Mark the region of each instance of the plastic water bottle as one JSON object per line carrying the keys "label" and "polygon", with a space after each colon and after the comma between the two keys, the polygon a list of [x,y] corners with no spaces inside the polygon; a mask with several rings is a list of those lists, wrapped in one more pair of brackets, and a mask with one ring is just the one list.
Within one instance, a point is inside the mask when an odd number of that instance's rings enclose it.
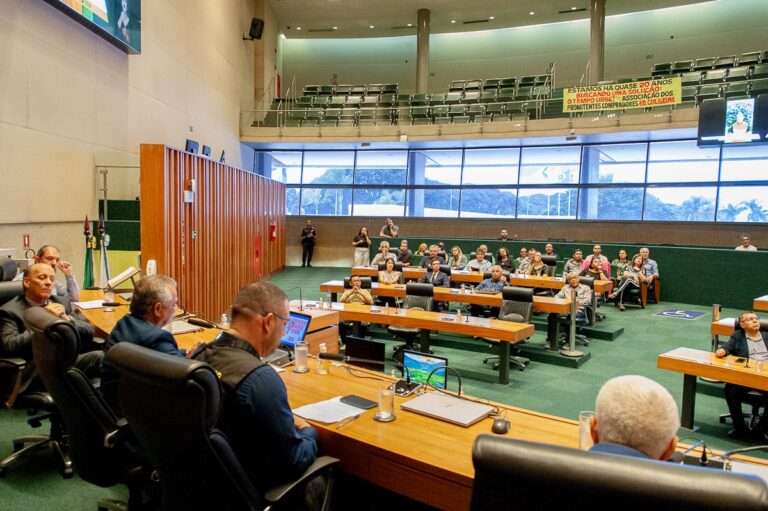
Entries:
{"label": "plastic water bottle", "polygon": [[222,329],[229,329],[230,326],[229,319],[226,313],[222,313],[219,324]]}
{"label": "plastic water bottle", "polygon": [[[321,359],[318,355],[317,362],[317,374],[323,375],[327,375],[329,371],[329,360],[325,359]],[[323,354],[327,353],[327,346],[324,342],[319,345],[319,353]]]}

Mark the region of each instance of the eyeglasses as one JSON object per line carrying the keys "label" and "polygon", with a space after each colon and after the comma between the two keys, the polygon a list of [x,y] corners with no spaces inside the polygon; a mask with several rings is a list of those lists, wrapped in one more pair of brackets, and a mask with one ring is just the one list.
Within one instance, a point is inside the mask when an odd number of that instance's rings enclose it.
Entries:
{"label": "eyeglasses", "polygon": [[260,312],[261,317],[266,317],[270,314],[271,314],[277,318],[287,323],[290,319],[288,317],[284,317],[274,312]]}
{"label": "eyeglasses", "polygon": [[753,317],[745,317],[741,320],[744,321],[759,321],[759,317],[755,316],[751,316]]}

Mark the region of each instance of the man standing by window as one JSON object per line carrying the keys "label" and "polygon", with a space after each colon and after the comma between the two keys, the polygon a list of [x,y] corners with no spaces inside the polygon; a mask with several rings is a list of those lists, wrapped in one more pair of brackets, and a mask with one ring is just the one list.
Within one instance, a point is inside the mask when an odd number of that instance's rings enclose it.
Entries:
{"label": "man standing by window", "polygon": [[306,225],[303,229],[301,235],[301,241],[303,250],[302,253],[302,267],[311,267],[311,262],[313,254],[314,246],[317,235],[316,229],[312,226],[312,220],[306,220]]}

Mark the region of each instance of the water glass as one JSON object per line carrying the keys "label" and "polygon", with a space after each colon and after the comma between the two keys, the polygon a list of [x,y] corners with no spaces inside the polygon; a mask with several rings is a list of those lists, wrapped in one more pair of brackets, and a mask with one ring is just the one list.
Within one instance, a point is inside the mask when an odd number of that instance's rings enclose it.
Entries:
{"label": "water glass", "polygon": [[591,434],[591,428],[590,426],[592,417],[596,415],[594,411],[581,411],[579,414],[579,449],[584,450],[589,450],[594,444]]}
{"label": "water glass", "polygon": [[293,372],[298,373],[304,373],[309,372],[308,363],[308,349],[307,345],[302,343],[296,346],[294,350],[294,366]]}
{"label": "water glass", "polygon": [[394,405],[394,399],[395,393],[392,382],[388,381],[379,382],[378,391],[378,412],[374,415],[374,419],[381,422],[387,422],[395,420]]}

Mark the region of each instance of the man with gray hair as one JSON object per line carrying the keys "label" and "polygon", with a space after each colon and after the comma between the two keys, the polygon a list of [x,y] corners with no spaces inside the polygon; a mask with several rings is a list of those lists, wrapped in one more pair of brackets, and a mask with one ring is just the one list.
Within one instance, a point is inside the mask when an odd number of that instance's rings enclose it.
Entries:
{"label": "man with gray hair", "polygon": [[609,379],[599,391],[596,401],[596,411],[590,422],[591,435],[595,444],[590,450],[595,452],[664,460],[670,459],[677,445],[676,433],[680,425],[677,406],[671,394],[662,386],[646,377],[635,375],[626,375]]}
{"label": "man with gray hair", "polygon": [[[317,432],[304,419],[293,415],[287,397],[287,390],[281,377],[263,360],[278,347],[289,318],[288,298],[283,291],[271,283],[258,281],[247,284],[239,293],[232,308],[231,328],[219,334],[215,340],[197,351],[192,358],[209,363],[218,374],[223,388],[223,411],[217,427],[225,433],[242,465],[256,487],[262,491],[296,478],[314,462],[317,452]],[[312,494],[323,486],[318,483],[307,487],[307,502],[300,505],[302,509],[314,508],[317,503],[317,495]]]}
{"label": "man with gray hair", "polygon": [[[162,275],[144,276],[136,282],[130,305],[130,313],[122,317],[116,324],[107,340],[106,351],[119,342],[131,342],[150,349],[176,356],[187,356],[186,350],[179,349],[173,334],[161,328],[169,323],[175,314],[178,296],[175,279]],[[107,402],[119,416],[121,414],[117,391],[119,376],[116,370],[105,359],[102,363],[102,375],[101,392]]]}

